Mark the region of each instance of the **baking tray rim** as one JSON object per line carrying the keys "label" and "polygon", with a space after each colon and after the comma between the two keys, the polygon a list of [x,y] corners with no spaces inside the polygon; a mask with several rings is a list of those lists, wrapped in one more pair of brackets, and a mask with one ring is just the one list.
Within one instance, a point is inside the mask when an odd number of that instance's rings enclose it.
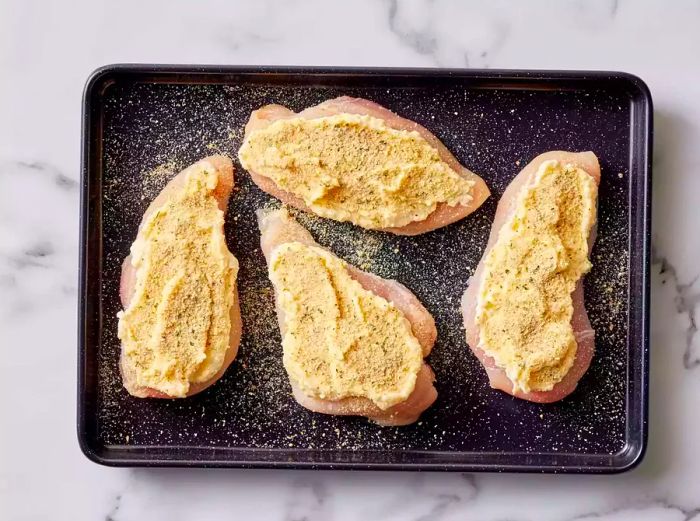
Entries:
{"label": "baking tray rim", "polygon": [[[648,441],[650,273],[652,145],[653,141],[653,103],[649,86],[639,77],[628,72],[595,70],[476,69],[377,67],[231,65],[196,65],[117,63],[98,67],[89,76],[83,89],[81,123],[81,182],[79,228],[80,232],[78,298],[77,436],[80,449],[89,460],[105,466],[118,467],[199,467],[338,470],[392,470],[481,472],[612,474],[627,472],[638,466],[645,457]],[[641,122],[630,122],[630,135],[637,127],[639,135],[630,140],[630,148],[641,153],[634,163],[639,169],[641,185],[636,191],[644,200],[636,201],[641,213],[641,229],[630,228],[630,240],[637,238],[641,244],[635,244],[640,250],[638,272],[640,293],[637,302],[641,355],[640,360],[638,408],[636,426],[627,425],[627,442],[618,453],[607,455],[584,455],[588,459],[614,460],[613,464],[493,464],[458,462],[424,463],[361,462],[353,461],[330,462],[278,460],[260,460],[139,458],[112,454],[109,446],[95,447],[88,438],[86,396],[88,305],[88,258],[90,223],[90,176],[95,153],[92,137],[95,99],[118,77],[125,74],[136,76],[153,75],[160,76],[164,82],[176,83],[174,76],[182,75],[218,77],[237,74],[258,75],[355,76],[376,77],[380,76],[488,80],[496,82],[511,82],[524,89],[528,80],[533,82],[598,81],[617,81],[625,84],[638,107],[632,114],[641,113]],[[211,447],[213,451],[224,452],[235,449]],[[405,451],[405,454],[431,452],[427,451]],[[568,455],[552,453],[552,457],[561,458]],[[635,140],[642,140],[641,145],[633,146]],[[630,434],[636,434],[635,438],[630,442]],[[545,452],[531,455],[546,456]]]}

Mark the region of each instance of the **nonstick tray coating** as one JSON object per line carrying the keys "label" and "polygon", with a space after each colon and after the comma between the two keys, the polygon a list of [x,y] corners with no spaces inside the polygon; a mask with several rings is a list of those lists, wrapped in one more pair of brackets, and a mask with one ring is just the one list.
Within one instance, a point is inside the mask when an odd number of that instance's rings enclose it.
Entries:
{"label": "nonstick tray coating", "polygon": [[[127,65],[108,67],[95,72],[86,85],[84,115],[78,434],[83,450],[92,460],[111,465],[162,465],[581,472],[614,472],[628,469],[642,458],[646,440],[648,330],[648,259],[651,116],[651,99],[645,85],[638,78],[620,73],[413,70],[291,69]],[[383,277],[397,279],[411,289],[434,315],[440,336],[428,360],[436,373],[439,398],[416,425],[383,429],[361,418],[323,416],[303,409],[293,400],[281,357],[280,339],[254,211],[279,204],[252,183],[236,158],[249,112],[267,103],[280,103],[296,111],[339,95],[366,97],[424,125],[439,137],[464,165],[484,178],[494,194],[477,212],[454,225],[416,237],[400,237],[298,214],[319,243],[350,262]],[[597,241],[592,254],[593,268],[585,280],[586,305],[596,333],[597,354],[574,394],[557,404],[539,405],[519,400],[489,388],[484,371],[465,343],[459,300],[484,250],[499,196],[519,170],[539,153],[555,149],[596,152],[602,165]],[[181,400],[147,400],[130,397],[122,387],[118,369],[119,342],[116,336],[120,269],[146,207],[172,175],[191,163],[214,152],[234,157],[236,186],[227,212],[226,237],[241,266],[238,280],[245,331],[237,359],[218,383],[197,396]]]}

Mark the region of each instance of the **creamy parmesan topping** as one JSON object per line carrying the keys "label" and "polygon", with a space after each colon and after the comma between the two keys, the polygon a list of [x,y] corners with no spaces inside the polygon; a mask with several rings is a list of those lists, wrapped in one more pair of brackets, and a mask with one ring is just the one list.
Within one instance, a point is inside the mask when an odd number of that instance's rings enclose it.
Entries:
{"label": "creamy parmesan topping", "polygon": [[556,161],[546,161],[539,168],[532,182],[519,193],[516,210],[499,232],[498,240],[485,259],[484,271],[477,303],[476,318],[480,334],[480,348],[495,360],[496,365],[505,371],[515,390],[526,392],[550,390],[563,379],[572,366],[576,355],[577,345],[571,323],[573,312],[572,294],[578,281],[591,267],[588,257],[588,241],[596,216],[597,184],[586,171],[571,164],[562,164]]}
{"label": "creamy parmesan topping", "polygon": [[244,168],[274,181],[277,187],[298,197],[314,212],[323,217],[350,222],[369,229],[400,227],[412,222],[425,220],[441,202],[451,206],[468,204],[472,199],[471,190],[475,182],[463,178],[441,159],[438,151],[416,131],[397,130],[387,126],[383,120],[363,115],[342,114],[316,119],[295,118],[277,120],[266,128],[250,132],[239,152],[239,158]]}
{"label": "creamy parmesan topping", "polygon": [[365,289],[349,275],[346,263],[321,248],[308,246],[298,242],[291,242],[277,246],[272,255],[269,268],[270,277],[278,293],[278,306],[284,313],[283,340],[283,361],[290,378],[306,395],[323,399],[336,400],[348,397],[366,397],[383,410],[405,400],[413,392],[418,372],[422,365],[422,349],[403,313],[390,302]]}
{"label": "creamy parmesan topping", "polygon": [[118,334],[124,349],[124,367],[135,380],[132,385],[154,389],[173,397],[186,396],[191,383],[207,381],[221,369],[228,348],[231,325],[230,314],[238,268],[237,260],[227,249],[223,232],[224,215],[212,193],[218,182],[218,175],[213,167],[205,167],[188,174],[183,188],[148,217],[131,249],[131,261],[136,273],[135,292],[126,310],[120,312]]}

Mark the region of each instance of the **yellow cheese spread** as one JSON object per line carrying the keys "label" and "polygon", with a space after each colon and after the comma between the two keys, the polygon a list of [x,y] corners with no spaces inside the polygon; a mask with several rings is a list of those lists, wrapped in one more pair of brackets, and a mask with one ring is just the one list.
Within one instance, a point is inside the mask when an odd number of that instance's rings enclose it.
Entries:
{"label": "yellow cheese spread", "polygon": [[515,210],[499,233],[497,241],[486,257],[482,282],[477,300],[476,320],[480,331],[480,348],[495,361],[513,383],[514,391],[548,391],[565,376],[573,364],[576,355],[577,345],[571,323],[573,308],[571,295],[580,277],[590,270],[588,238],[596,218],[597,184],[587,172],[570,164],[564,165],[556,161],[546,161],[540,166],[533,180],[519,193]]}
{"label": "yellow cheese spread", "polygon": [[273,252],[269,269],[270,277],[278,292],[278,306],[284,314],[283,337],[283,361],[290,378],[306,395],[323,399],[336,400],[348,397],[366,397],[383,410],[405,400],[414,389],[418,372],[422,364],[422,349],[403,313],[391,303],[367,290],[349,275],[346,263],[322,249],[297,242],[290,242],[277,247]]}
{"label": "yellow cheese spread", "polygon": [[438,203],[446,203],[451,206],[467,204],[473,198],[470,194],[473,182],[462,177],[440,158],[438,151],[416,131],[397,130],[387,126],[383,120],[363,115],[342,114],[316,119],[299,118],[278,120],[265,128],[250,133],[239,152],[239,159],[246,169],[273,180],[277,187],[302,199],[309,208],[320,216],[340,221],[349,221],[364,228],[375,229],[403,226],[414,221],[424,220],[435,210]]}
{"label": "yellow cheese spread", "polygon": [[222,367],[229,344],[230,312],[238,269],[237,259],[228,251],[223,233],[224,216],[212,194],[219,180],[215,168],[204,168],[188,173],[183,187],[145,220],[131,249],[131,261],[136,273],[135,291],[127,309],[119,314],[118,335],[123,345],[125,370],[136,379],[131,385],[151,388],[173,397],[185,397],[192,383],[210,380]]}

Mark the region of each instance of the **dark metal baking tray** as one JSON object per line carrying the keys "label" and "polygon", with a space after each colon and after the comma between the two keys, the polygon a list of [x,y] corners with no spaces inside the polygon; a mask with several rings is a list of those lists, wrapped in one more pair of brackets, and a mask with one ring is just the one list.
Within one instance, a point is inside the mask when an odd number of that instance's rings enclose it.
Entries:
{"label": "dark metal baking tray", "polygon": [[[380,69],[117,65],[98,69],[88,80],[84,94],[78,374],[78,436],[82,450],[92,461],[115,466],[190,466],[610,473],[630,469],[643,458],[647,433],[650,193],[652,101],[642,80],[625,73],[414,69]],[[325,416],[308,412],[293,401],[281,360],[280,340],[254,218],[255,209],[275,202],[255,187],[236,162],[236,188],[227,215],[227,241],[241,264],[239,281],[245,330],[238,358],[222,379],[205,393],[183,400],[147,400],[131,398],[121,386],[117,365],[119,345],[116,335],[120,262],[126,256],[145,207],[167,180],[167,174],[217,150],[235,158],[249,112],[266,103],[280,103],[297,110],[341,94],[369,98],[431,129],[466,166],[483,176],[494,194],[478,212],[449,227],[417,237],[397,237],[303,215],[303,221],[321,242],[349,261],[408,285],[435,316],[440,336],[429,360],[437,375],[438,400],[414,426],[384,429],[362,419]],[[530,404],[489,388],[484,372],[465,344],[458,300],[483,251],[499,196],[521,167],[539,153],[554,149],[595,151],[602,165],[598,238],[592,254],[593,268],[585,281],[587,307],[597,334],[597,352],[591,367],[571,397],[551,405]]]}

